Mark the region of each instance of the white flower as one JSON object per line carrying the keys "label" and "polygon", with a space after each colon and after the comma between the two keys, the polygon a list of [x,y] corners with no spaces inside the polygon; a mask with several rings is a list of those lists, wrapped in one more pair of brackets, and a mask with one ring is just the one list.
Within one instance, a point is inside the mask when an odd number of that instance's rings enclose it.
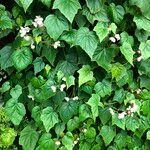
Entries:
{"label": "white flower", "polygon": [[74,100],[78,100],[80,98],[77,96],[72,99]]}
{"label": "white flower", "polygon": [[136,52],[139,54],[141,54],[141,51],[139,50]]}
{"label": "white flower", "polygon": [[118,42],[120,39],[120,35],[119,34],[115,34],[115,38],[117,39]]}
{"label": "white flower", "polygon": [[67,86],[64,84],[63,83],[60,87],[60,91],[64,91],[64,88]]}
{"label": "white flower", "polygon": [[56,41],[53,45],[53,46],[56,50],[59,46],[60,48],[60,41]]}
{"label": "white flower", "polygon": [[116,42],[116,39],[114,37],[110,37],[109,40],[114,43]]}
{"label": "white flower", "polygon": [[35,49],[35,46],[33,42],[31,45],[31,49]]}
{"label": "white flower", "polygon": [[54,86],[51,86],[52,91],[55,92],[56,92],[56,86],[52,85]]}
{"label": "white flower", "polygon": [[28,95],[28,98],[32,99],[34,102],[34,97],[30,95]]}
{"label": "white flower", "polygon": [[142,56],[141,56],[137,58],[137,60],[139,63],[142,59]]}
{"label": "white flower", "polygon": [[125,117],[126,113],[127,112],[123,112],[118,114],[118,119],[123,119]]}
{"label": "white flower", "polygon": [[66,78],[64,77],[61,79],[64,81],[66,81]]}
{"label": "white flower", "polygon": [[31,23],[35,26],[33,27],[43,27],[44,26],[43,22],[43,18],[40,16],[35,16],[37,17],[33,20],[35,21]]}
{"label": "white flower", "polygon": [[132,113],[136,112],[138,109],[139,108],[137,104],[133,103],[133,104],[130,110],[131,110]]}
{"label": "white flower", "polygon": [[111,108],[109,108],[110,114],[113,115],[115,114],[113,109]]}
{"label": "white flower", "polygon": [[77,144],[79,142],[76,140],[75,139],[74,144]]}
{"label": "white flower", "polygon": [[79,138],[75,139],[78,141],[79,141]]}
{"label": "white flower", "polygon": [[21,27],[19,31],[20,32],[20,36],[23,37],[28,33],[29,33],[30,29],[29,27]]}
{"label": "white flower", "polygon": [[25,34],[24,38],[27,42],[28,41],[30,40],[30,36],[26,35]]}
{"label": "white flower", "polygon": [[83,129],[83,132],[86,133],[87,131],[87,129]]}
{"label": "white flower", "polygon": [[142,93],[141,92],[141,89],[137,89],[136,92],[138,94]]}
{"label": "white flower", "polygon": [[54,143],[59,146],[61,144],[60,141],[59,142],[58,140]]}
{"label": "white flower", "polygon": [[67,101],[71,100],[68,98],[70,97],[68,97],[63,98]]}

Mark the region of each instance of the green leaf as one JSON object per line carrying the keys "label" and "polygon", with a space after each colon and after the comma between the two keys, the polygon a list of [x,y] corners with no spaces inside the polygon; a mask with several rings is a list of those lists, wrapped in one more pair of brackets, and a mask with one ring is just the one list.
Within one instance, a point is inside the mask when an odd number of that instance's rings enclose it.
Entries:
{"label": "green leaf", "polygon": [[3,13],[5,14],[0,15],[0,29],[4,30],[8,29],[12,29],[12,24],[13,26],[12,21],[9,17],[8,15],[7,17],[7,13]]}
{"label": "green leaf", "polygon": [[92,14],[88,8],[89,7],[83,6],[82,13],[85,17],[86,15],[87,20],[92,24],[94,24],[95,21],[104,22],[109,22],[109,17],[108,19],[107,13],[105,9],[102,9],[98,12],[94,14]]}
{"label": "green leaf", "polygon": [[59,9],[62,14],[72,23],[74,18],[78,11],[78,9],[82,8],[81,7],[80,2],[79,4],[78,0],[60,0],[62,1],[58,0],[55,0],[53,6],[54,9]]}
{"label": "green leaf", "polygon": [[102,9],[103,6],[101,0],[97,0],[93,1],[89,0],[86,0],[86,3],[92,14],[94,14],[98,12]]}
{"label": "green leaf", "polygon": [[21,3],[23,7],[25,12],[26,12],[30,5],[32,4],[33,0],[19,0]]}
{"label": "green leaf", "polygon": [[72,150],[73,148],[73,140],[74,138],[71,132],[67,132],[63,138],[62,137],[62,141],[63,145],[68,149],[66,150]]}
{"label": "green leaf", "polygon": [[59,15],[59,16],[55,14],[56,15],[50,14],[52,15],[48,15],[44,21],[44,24],[47,30],[47,32],[51,38],[52,37],[55,41],[56,40],[60,37],[59,36],[64,32],[62,31],[69,30],[69,26],[67,21],[63,16]]}
{"label": "green leaf", "polygon": [[39,142],[38,142],[40,146],[40,149],[43,150],[49,149],[54,150],[56,150],[56,146],[55,143],[51,138],[51,134],[49,133],[44,133],[39,140]]}
{"label": "green leaf", "polygon": [[109,34],[109,32],[108,23],[102,22],[98,22],[94,28],[94,30],[99,38],[100,42],[102,42]]}
{"label": "green leaf", "polygon": [[44,109],[43,108],[41,115],[41,119],[43,122],[44,126],[46,130],[46,132],[50,132],[48,131],[53,127],[54,127],[55,124],[58,123],[59,119],[58,120],[58,116],[56,112],[54,112],[52,107],[48,107]]}
{"label": "green leaf", "polygon": [[18,103],[17,100],[12,98],[13,99],[8,100],[5,106],[5,111],[8,116],[14,125],[19,125],[26,113],[26,111],[24,105],[22,103]]}
{"label": "green leaf", "polygon": [[111,83],[108,81],[104,79],[102,82],[98,82],[95,86],[94,89],[97,94],[101,97],[105,97],[106,95],[110,95],[112,90],[111,87]]}
{"label": "green leaf", "polygon": [[103,125],[104,125],[110,120],[111,116],[110,112],[108,108],[99,108],[99,117]]}
{"label": "green leaf", "polygon": [[139,47],[139,48],[141,51],[142,58],[145,60],[149,58],[150,56],[150,50],[149,52],[150,46],[150,40],[145,41],[147,42],[141,42],[140,46]]}
{"label": "green leaf", "polygon": [[118,63],[113,64],[111,69],[112,77],[112,78],[116,78],[116,80],[117,82],[122,79],[124,75],[125,75],[127,70],[126,69],[123,65],[117,62]]}
{"label": "green leaf", "polygon": [[92,143],[95,139],[96,135],[96,131],[95,128],[91,127],[90,128],[89,127],[85,133],[85,138],[87,142]]}
{"label": "green leaf", "polygon": [[83,65],[81,69],[79,71],[78,69],[79,77],[79,87],[85,83],[92,80],[93,78],[93,72],[91,71],[91,67],[88,65]]}
{"label": "green leaf", "polygon": [[75,85],[75,77],[73,76],[68,76],[67,75],[66,80],[67,89],[73,85]]}
{"label": "green leaf", "polygon": [[15,87],[11,89],[10,94],[12,97],[12,98],[16,99],[20,98],[19,97],[22,93],[22,87],[20,85],[16,85]]}
{"label": "green leaf", "polygon": [[67,123],[67,130],[71,132],[77,128],[79,127],[79,118],[78,117],[74,117],[74,118],[69,120]]}
{"label": "green leaf", "polygon": [[127,32],[123,32],[119,35],[121,36],[121,43],[124,44],[122,43],[127,43],[131,45],[132,46],[134,46],[134,41],[133,36],[129,36]]}
{"label": "green leaf", "polygon": [[60,106],[59,113],[61,118],[65,123],[69,121],[72,117],[78,113],[78,108],[79,106],[77,102],[75,101],[68,101],[70,102],[65,102]]}
{"label": "green leaf", "polygon": [[42,58],[41,57],[37,57],[33,62],[34,67],[34,71],[35,75],[43,69],[44,69],[45,65],[45,63],[44,63]]}
{"label": "green leaf", "polygon": [[106,146],[107,146],[112,142],[114,137],[115,137],[116,133],[116,132],[112,126],[108,126],[106,125],[102,127],[100,131],[100,135],[102,136]]}
{"label": "green leaf", "polygon": [[57,50],[51,47],[47,46],[43,46],[42,55],[43,56],[53,65],[57,54]]}
{"label": "green leaf", "polygon": [[107,71],[109,71],[111,68],[111,62],[116,53],[115,54],[115,49],[111,48],[106,48],[100,45],[101,46],[98,46],[94,53],[92,61],[96,61],[98,65],[105,69]]}
{"label": "green leaf", "polygon": [[92,55],[93,55],[95,50],[96,50],[98,42],[97,38],[93,31],[89,31],[89,29],[85,27],[81,27],[77,32],[76,35],[75,44],[80,46],[92,59]]}
{"label": "green leaf", "polygon": [[1,69],[5,69],[4,70],[12,66],[13,66],[13,64],[11,58],[13,51],[11,47],[12,46],[6,46],[0,50],[0,65]]}
{"label": "green leaf", "polygon": [[20,71],[26,68],[28,68],[26,67],[32,63],[32,53],[30,49],[26,47],[24,47],[20,49],[13,52],[12,56],[12,60],[15,68]]}
{"label": "green leaf", "polygon": [[55,131],[57,135],[57,137],[58,137],[62,135],[63,135],[63,131],[65,130],[65,123],[57,123],[55,127]]}
{"label": "green leaf", "polygon": [[132,48],[130,44],[126,42],[124,42],[122,46],[120,48],[121,52],[129,63],[133,66],[133,56],[135,53],[132,49]]}
{"label": "green leaf", "polygon": [[19,139],[19,144],[22,145],[23,149],[26,150],[30,150],[28,149],[33,150],[34,150],[39,137],[39,136],[38,132],[37,132],[29,126],[26,127],[21,131]]}
{"label": "green leaf", "polygon": [[35,120],[38,125],[40,125],[42,122],[40,117],[41,115],[41,108],[39,106],[35,106],[32,110],[32,114],[31,115],[34,120]]}
{"label": "green leaf", "polygon": [[125,130],[125,118],[121,119],[118,119],[118,115],[117,114],[113,114],[115,115],[112,115],[112,125],[115,125],[124,130]]}
{"label": "green leaf", "polygon": [[52,1],[53,0],[41,0],[41,2],[49,8],[50,8]]}
{"label": "green leaf", "polygon": [[97,94],[92,94],[91,98],[88,100],[87,104],[91,106],[91,109],[94,122],[96,119],[97,116],[98,118],[98,108],[100,104],[100,96]]}
{"label": "green leaf", "polygon": [[115,90],[115,94],[113,98],[113,102],[114,101],[121,103],[125,100],[126,92],[127,91],[125,91],[121,88],[117,90]]}
{"label": "green leaf", "polygon": [[124,8],[120,5],[117,5],[117,6],[113,3],[111,4],[110,5],[110,11],[112,16],[113,22],[118,23],[120,23],[123,19],[125,12]]}
{"label": "green leaf", "polygon": [[79,120],[82,121],[86,120],[86,119],[91,117],[91,113],[89,108],[88,105],[84,104],[82,104],[79,108]]}
{"label": "green leaf", "polygon": [[147,131],[146,136],[149,141],[150,139],[150,131]]}
{"label": "green leaf", "polygon": [[127,130],[132,130],[130,131],[135,132],[135,130],[139,128],[139,123],[137,119],[130,116],[127,116],[125,123],[126,125]]}
{"label": "green leaf", "polygon": [[149,112],[150,108],[150,100],[145,100],[142,104],[142,110],[145,115],[150,115],[150,110]]}
{"label": "green leaf", "polygon": [[73,29],[69,31],[64,32],[61,36],[60,39],[60,40],[64,40],[65,41],[72,46],[76,43],[75,42],[76,31],[77,30]]}
{"label": "green leaf", "polygon": [[0,91],[0,92],[4,93],[10,89],[11,88],[10,83],[11,82],[7,81],[3,83],[1,88]]}
{"label": "green leaf", "polygon": [[149,32],[150,30],[150,25],[149,27],[150,21],[150,20],[146,18],[143,16],[134,16],[134,19],[133,20],[136,24],[138,29],[143,29]]}

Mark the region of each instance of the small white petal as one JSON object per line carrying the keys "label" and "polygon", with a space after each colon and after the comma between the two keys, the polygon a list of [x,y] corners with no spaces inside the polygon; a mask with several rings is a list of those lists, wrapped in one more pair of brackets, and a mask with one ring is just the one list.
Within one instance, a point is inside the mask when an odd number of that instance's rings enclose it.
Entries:
{"label": "small white petal", "polygon": [[60,141],[56,141],[55,144],[59,146],[61,144]]}
{"label": "small white petal", "polygon": [[71,100],[68,98],[70,97],[68,97],[63,98],[67,101]]}
{"label": "small white petal", "polygon": [[137,60],[139,63],[142,59],[142,56],[141,56],[137,58]]}
{"label": "small white petal", "polygon": [[57,90],[56,86],[51,86],[52,91],[55,92],[56,92],[56,88]]}
{"label": "small white petal", "polygon": [[110,37],[109,40],[114,43],[116,42],[116,39],[114,37]]}
{"label": "small white petal", "polygon": [[120,39],[120,35],[119,34],[115,34],[115,38],[117,39],[118,42]]}
{"label": "small white petal", "polygon": [[126,113],[124,112],[118,114],[118,119],[123,119],[125,117]]}

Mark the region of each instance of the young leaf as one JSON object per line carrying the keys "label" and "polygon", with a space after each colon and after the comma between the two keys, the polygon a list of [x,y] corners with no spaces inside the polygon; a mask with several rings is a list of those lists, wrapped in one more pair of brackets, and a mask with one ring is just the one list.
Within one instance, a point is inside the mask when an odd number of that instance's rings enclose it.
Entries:
{"label": "young leaf", "polygon": [[102,127],[100,131],[100,135],[102,136],[106,146],[107,146],[112,142],[114,137],[115,137],[116,133],[116,132],[112,126],[108,126],[106,125]]}
{"label": "young leaf", "polygon": [[15,87],[11,89],[10,94],[12,97],[12,98],[16,99],[20,98],[19,97],[22,93],[22,87],[20,85],[16,85]]}
{"label": "young leaf", "polygon": [[54,150],[56,150],[56,146],[55,142],[51,139],[51,134],[49,133],[44,133],[39,140],[39,142],[38,142],[40,146],[40,149],[44,150],[48,149],[47,150],[49,149]]}
{"label": "young leaf", "polygon": [[94,30],[99,38],[99,39],[101,43],[104,39],[105,38],[108,36],[109,32],[108,23],[102,22],[98,22],[94,28]]}
{"label": "young leaf", "polygon": [[97,116],[98,116],[98,107],[100,103],[100,96],[97,94],[92,94],[91,98],[88,100],[87,104],[91,106],[91,109],[94,121],[95,121]]}
{"label": "young leaf", "polygon": [[130,116],[127,116],[125,123],[126,125],[127,130],[132,130],[130,131],[135,132],[135,130],[139,128],[139,124],[138,120]]}
{"label": "young leaf", "polygon": [[21,3],[23,7],[25,12],[26,12],[30,5],[32,4],[33,0],[19,0]]}
{"label": "young leaf", "polygon": [[73,140],[74,138],[71,132],[67,132],[65,136],[63,137],[62,141],[63,145],[68,149],[66,150],[72,150],[73,146]]}
{"label": "young leaf", "polygon": [[94,14],[98,12],[103,8],[103,4],[102,4],[101,0],[96,0],[92,1],[90,0],[86,0],[86,3],[92,14]]}
{"label": "young leaf", "polygon": [[105,97],[106,95],[110,95],[112,90],[111,87],[111,83],[108,81],[104,79],[102,82],[98,82],[95,86],[94,89],[97,94],[101,97]]}
{"label": "young leaf", "polygon": [[67,124],[67,130],[71,132],[75,129],[79,127],[79,118],[78,117],[74,117],[74,118],[69,120]]}
{"label": "young leaf", "polygon": [[84,65],[79,71],[78,69],[79,77],[79,87],[83,84],[87,82],[92,80],[93,78],[93,72],[91,71],[91,67],[88,65]]}
{"label": "young leaf", "polygon": [[133,56],[135,53],[132,49],[131,45],[129,43],[125,42],[124,42],[122,46],[120,48],[121,52],[125,57],[128,62],[132,65],[133,65]]}
{"label": "young leaf", "polygon": [[15,68],[20,71],[26,68],[28,68],[26,67],[32,63],[32,53],[30,49],[26,47],[24,47],[18,50],[15,50],[12,55],[12,60]]}
{"label": "young leaf", "polygon": [[63,103],[60,107],[59,112],[61,118],[64,122],[68,122],[69,120],[70,119],[75,115],[78,113],[78,107],[79,107],[77,102],[73,101],[71,101]]}
{"label": "young leaf", "polygon": [[34,67],[34,71],[35,75],[43,69],[44,69],[45,65],[45,63],[44,63],[42,58],[41,57],[37,57],[33,62]]}
{"label": "young leaf", "polygon": [[77,32],[76,35],[75,44],[81,46],[81,47],[92,59],[92,55],[93,55],[95,50],[96,50],[98,42],[97,38],[93,31],[89,31],[89,29],[85,27],[81,27]]}
{"label": "young leaf", "polygon": [[147,42],[141,42],[140,46],[139,47],[139,48],[141,52],[142,58],[145,60],[149,58],[150,56],[150,40],[145,41]]}
{"label": "young leaf", "polygon": [[23,118],[26,113],[26,111],[24,105],[22,103],[18,103],[17,100],[12,98],[11,100],[10,98],[9,102],[8,100],[5,106],[5,111],[8,116],[14,125],[19,125]]}
{"label": "young leaf", "polygon": [[41,115],[41,119],[43,122],[44,126],[46,130],[46,132],[50,132],[49,131],[56,123],[58,123],[59,119],[58,120],[58,116],[56,112],[54,112],[52,107],[48,107],[44,109],[43,108]]}
{"label": "young leaf", "polygon": [[69,26],[67,21],[63,16],[59,15],[60,16],[52,14],[50,15],[49,15],[45,18],[44,23],[45,26],[47,30],[47,32],[51,38],[52,37],[55,41],[56,40],[60,37],[59,36],[64,32],[62,31],[69,30]]}
{"label": "young leaf", "polygon": [[12,46],[6,46],[0,50],[0,65],[1,69],[5,69],[4,70],[8,68],[9,67],[13,66],[12,59],[11,61],[11,56],[13,52],[12,48],[10,47]]}
{"label": "young leaf", "polygon": [[26,150],[30,150],[28,149],[33,150],[34,150],[39,137],[39,136],[38,132],[37,132],[29,126],[27,126],[21,131],[19,139],[19,144],[22,145],[23,149]]}
{"label": "young leaf", "polygon": [[81,7],[80,2],[79,4],[78,0],[60,0],[62,1],[58,0],[55,0],[53,6],[54,9],[59,9],[62,14],[72,23],[74,18],[78,11],[78,9],[82,8]]}

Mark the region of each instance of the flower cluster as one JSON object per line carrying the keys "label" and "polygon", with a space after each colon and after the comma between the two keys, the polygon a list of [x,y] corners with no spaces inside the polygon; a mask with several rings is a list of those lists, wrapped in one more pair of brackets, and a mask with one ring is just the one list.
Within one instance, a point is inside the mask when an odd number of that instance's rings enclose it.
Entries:
{"label": "flower cluster", "polygon": [[78,100],[80,99],[78,98],[80,97],[76,96],[72,98],[66,97],[64,98],[67,102],[71,100],[75,100],[73,101]]}
{"label": "flower cluster", "polygon": [[43,27],[44,26],[43,22],[43,18],[40,16],[35,16],[37,17],[33,20],[35,21],[31,23],[35,26],[33,27]]}
{"label": "flower cluster", "polygon": [[56,49],[61,46],[60,43],[60,41],[56,41],[55,44],[54,42],[52,46],[55,48],[53,49]]}
{"label": "flower cluster", "polygon": [[[120,113],[118,113],[118,119],[122,119],[127,115],[133,116],[133,113],[137,112],[138,108],[139,108],[137,104],[133,103],[132,103],[126,110]],[[109,111],[112,116],[115,114],[114,110],[111,108],[109,108]]]}
{"label": "flower cluster", "polygon": [[26,34],[30,32],[30,28],[26,26],[25,27],[21,27],[19,31],[20,35],[20,37],[23,37],[25,39],[29,39],[29,36]]}
{"label": "flower cluster", "polygon": [[140,62],[143,58],[141,54],[141,51],[139,50],[138,49],[137,54],[141,55],[137,58],[137,62]]}
{"label": "flower cluster", "polygon": [[119,34],[115,34],[114,37],[110,37],[109,40],[113,43],[117,42],[115,41],[120,41],[120,35]]}

